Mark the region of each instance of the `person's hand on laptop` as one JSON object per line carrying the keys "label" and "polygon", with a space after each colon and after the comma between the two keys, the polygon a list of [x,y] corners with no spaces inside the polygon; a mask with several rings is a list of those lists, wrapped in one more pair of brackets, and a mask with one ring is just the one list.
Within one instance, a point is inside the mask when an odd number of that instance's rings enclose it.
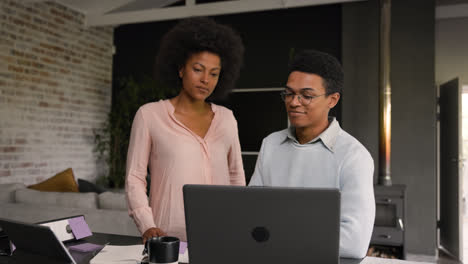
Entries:
{"label": "person's hand on laptop", "polygon": [[164,231],[159,228],[150,228],[144,232],[142,236],[143,240],[143,243],[146,243],[146,239],[147,240],[152,237],[166,236],[167,235]]}

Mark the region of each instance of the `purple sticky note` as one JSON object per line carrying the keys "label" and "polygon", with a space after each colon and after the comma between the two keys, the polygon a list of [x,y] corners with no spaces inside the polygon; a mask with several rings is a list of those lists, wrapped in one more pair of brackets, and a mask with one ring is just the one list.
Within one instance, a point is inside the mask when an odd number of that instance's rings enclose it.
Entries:
{"label": "purple sticky note", "polygon": [[73,218],[68,220],[71,229],[73,234],[77,240],[86,237],[93,235],[83,216],[79,217]]}
{"label": "purple sticky note", "polygon": [[181,241],[179,245],[179,254],[184,254],[187,248],[187,242],[183,242]]}
{"label": "purple sticky note", "polygon": [[89,243],[81,243],[83,244],[74,245],[67,248],[70,250],[81,252],[93,252],[99,250],[100,250],[105,246]]}

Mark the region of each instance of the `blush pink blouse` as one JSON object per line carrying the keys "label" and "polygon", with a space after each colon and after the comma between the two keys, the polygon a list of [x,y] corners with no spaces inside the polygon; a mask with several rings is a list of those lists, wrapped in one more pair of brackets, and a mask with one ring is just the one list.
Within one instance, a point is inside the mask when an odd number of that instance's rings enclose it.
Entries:
{"label": "blush pink blouse", "polygon": [[[245,185],[245,179],[241,156],[241,152],[236,121],[231,110],[221,106],[210,104],[214,115],[212,122],[204,138],[200,137],[177,120],[174,114],[175,108],[168,99],[143,105],[136,113],[132,127],[126,165],[126,195],[129,214],[134,220],[139,230],[142,234],[151,227],[159,227],[169,235],[179,237],[182,241],[186,241],[185,222],[182,190],[183,184]],[[147,167],[150,168],[151,181],[149,200],[146,193],[146,185]]]}

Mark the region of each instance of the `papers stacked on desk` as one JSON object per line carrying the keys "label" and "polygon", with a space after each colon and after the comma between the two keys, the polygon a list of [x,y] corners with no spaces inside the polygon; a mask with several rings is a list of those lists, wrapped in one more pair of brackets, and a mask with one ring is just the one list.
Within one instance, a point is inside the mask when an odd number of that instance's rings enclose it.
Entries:
{"label": "papers stacked on desk", "polygon": [[395,259],[390,259],[374,257],[367,257],[359,264],[423,264],[425,263],[429,264],[431,263],[423,262],[416,262],[403,260]]}
{"label": "papers stacked on desk", "polygon": [[[142,253],[144,245],[117,246],[116,246],[106,245],[90,262],[90,264],[109,264],[113,263],[124,264],[139,264],[142,259]],[[179,254],[179,262],[184,263],[188,263],[188,249],[183,251],[183,254]]]}
{"label": "papers stacked on desk", "polygon": [[144,245],[119,246],[106,245],[90,262],[90,264],[108,264],[112,263],[127,264],[133,264],[140,263],[142,257],[142,253]]}

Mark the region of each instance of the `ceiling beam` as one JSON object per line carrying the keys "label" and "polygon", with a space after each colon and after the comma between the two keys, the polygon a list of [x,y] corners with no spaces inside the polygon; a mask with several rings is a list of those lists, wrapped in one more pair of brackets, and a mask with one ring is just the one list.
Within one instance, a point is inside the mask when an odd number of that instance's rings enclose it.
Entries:
{"label": "ceiling beam", "polygon": [[[102,12],[105,13],[122,13],[132,11],[138,11],[142,10],[158,8],[162,8],[181,1],[182,0],[129,0],[127,4],[118,7],[108,12]],[[117,0],[113,0],[111,1],[115,1]]]}
{"label": "ceiling beam", "polygon": [[437,6],[436,9],[436,20],[440,19],[459,18],[468,17],[468,4],[457,4],[455,5],[447,5]]}
{"label": "ceiling beam", "polygon": [[20,2],[25,3],[31,3],[40,2],[44,2],[47,0],[20,0]]}
{"label": "ceiling beam", "polygon": [[62,5],[63,5],[80,12],[86,15],[86,16],[91,15],[100,15],[106,13],[119,7],[127,4],[134,0],[100,0],[96,1],[84,0],[53,0]]}
{"label": "ceiling beam", "polygon": [[365,0],[234,0],[232,1],[225,1],[201,4],[195,4],[189,1],[190,5],[162,8],[154,8],[145,10],[122,12],[114,12],[106,14],[91,14],[86,17],[86,22],[87,26],[100,26],[138,23],[177,19],[195,16],[210,16],[259,11],[281,9],[299,7],[337,3],[363,1]]}

